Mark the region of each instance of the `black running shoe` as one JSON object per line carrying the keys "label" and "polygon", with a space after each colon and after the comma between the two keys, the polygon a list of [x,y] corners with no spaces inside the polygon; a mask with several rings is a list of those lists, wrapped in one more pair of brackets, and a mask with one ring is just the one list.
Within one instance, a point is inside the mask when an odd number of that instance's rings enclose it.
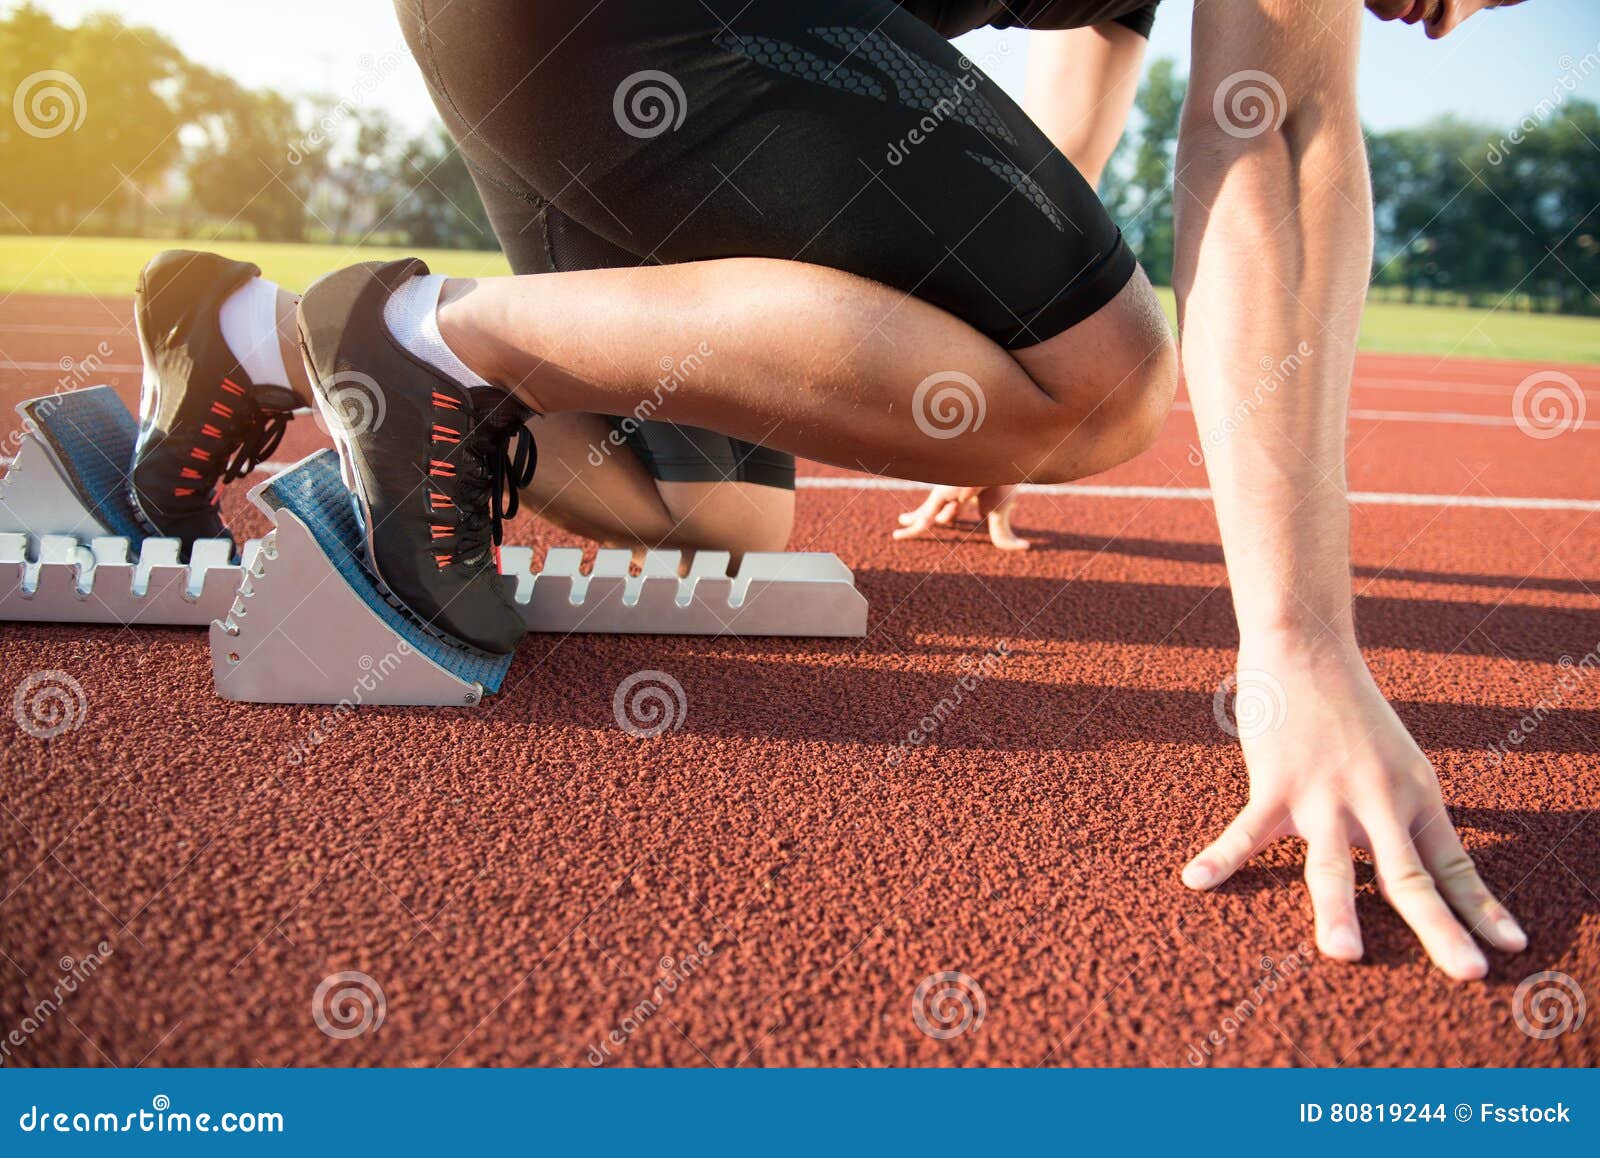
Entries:
{"label": "black running shoe", "polygon": [[139,430],[130,477],[129,496],[136,514],[149,534],[182,539],[185,550],[198,538],[230,538],[219,511],[222,484],[248,474],[278,446],[297,402],[286,385],[252,383],[222,337],[218,314],[225,299],[261,271],[253,264],[232,261],[215,254],[171,249],[158,255],[142,269],[135,296],[135,316],[144,364]]}
{"label": "black running shoe", "polygon": [[396,602],[433,629],[481,652],[508,655],[526,632],[522,618],[500,577],[498,555],[503,519],[517,513],[519,489],[531,483],[536,462],[533,438],[525,423],[535,414],[509,394],[492,387],[466,388],[410,354],[394,340],[382,316],[387,299],[411,277],[429,273],[426,264],[416,259],[353,266],[322,278],[307,291],[299,306],[300,340],[317,401],[332,435],[364,529],[369,569]]}

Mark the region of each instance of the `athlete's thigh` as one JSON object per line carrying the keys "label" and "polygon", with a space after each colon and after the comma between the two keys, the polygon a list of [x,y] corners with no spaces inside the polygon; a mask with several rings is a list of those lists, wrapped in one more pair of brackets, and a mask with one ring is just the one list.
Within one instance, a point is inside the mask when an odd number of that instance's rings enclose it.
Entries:
{"label": "athlete's thigh", "polygon": [[1018,106],[926,24],[886,0],[613,0],[595,10],[588,0],[401,1],[421,8],[412,47],[474,142],[581,225],[632,254],[667,262],[734,256],[780,257],[840,268],[905,290],[956,314],[1010,348],[1032,346],[1097,311],[1125,285],[1136,264],[1093,192]]}

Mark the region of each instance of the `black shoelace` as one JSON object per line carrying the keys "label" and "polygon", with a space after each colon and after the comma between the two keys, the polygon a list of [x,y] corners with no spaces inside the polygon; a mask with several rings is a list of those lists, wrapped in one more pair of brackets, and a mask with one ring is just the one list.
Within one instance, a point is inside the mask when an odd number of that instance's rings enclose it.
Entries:
{"label": "black shoelace", "polygon": [[261,409],[245,429],[242,442],[226,464],[220,480],[226,483],[250,474],[279,447],[293,413],[289,411]]}
{"label": "black shoelace", "polygon": [[519,420],[502,428],[477,435],[479,441],[479,468],[460,475],[463,513],[458,523],[455,556],[472,566],[488,557],[480,536],[484,526],[482,501],[487,497],[489,533],[494,547],[502,543],[504,521],[515,516],[520,508],[520,490],[530,484],[535,474],[537,456],[533,433]]}

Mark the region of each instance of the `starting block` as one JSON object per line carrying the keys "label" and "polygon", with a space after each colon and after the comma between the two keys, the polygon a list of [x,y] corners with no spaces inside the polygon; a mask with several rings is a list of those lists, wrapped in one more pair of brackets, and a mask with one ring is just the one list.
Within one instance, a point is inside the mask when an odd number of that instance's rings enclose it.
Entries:
{"label": "starting block", "polygon": [[[127,473],[137,434],[137,422],[110,387],[95,386],[21,403],[23,430],[18,452],[0,483],[0,620],[138,625],[210,625],[213,674],[220,697],[249,702],[471,706],[500,688],[512,659],[484,655],[441,638],[385,596],[364,564],[362,535],[334,451],[322,450],[252,489],[250,499],[274,521],[272,533],[244,544],[238,559],[229,540],[199,540],[182,562],[179,541],[145,535],[126,495]],[[727,552],[700,551],[685,563],[678,551],[648,551],[637,575],[628,550],[601,550],[587,575],[577,548],[551,548],[539,570],[530,547],[502,548],[502,579],[531,632],[824,637],[862,637],[868,608],[845,564],[827,553],[750,553],[732,575]]]}
{"label": "starting block", "polygon": [[181,562],[179,541],[146,536],[126,495],[138,424],[111,388],[97,386],[28,400],[17,407],[23,425],[18,450],[0,484],[0,619],[85,623],[204,626],[225,613],[257,546],[247,543],[240,564],[228,539],[196,541],[187,563]]}
{"label": "starting block", "polygon": [[343,484],[336,453],[325,449],[252,489],[250,499],[276,523],[246,571],[229,612],[210,627],[215,690],[225,699],[251,702],[404,705],[473,705],[500,687],[512,657],[490,657],[446,643],[388,600],[362,562],[364,544],[351,496]]}
{"label": "starting block", "polygon": [[[471,705],[499,689],[512,659],[486,656],[442,640],[386,598],[364,565],[362,536],[334,452],[324,449],[256,487],[249,497],[276,523],[250,564],[229,613],[211,627],[213,675],[223,698],[258,702]],[[502,548],[503,580],[532,632],[853,636],[865,635],[867,606],[847,568],[831,554],[747,554],[737,576],[729,576],[727,552],[699,552],[681,578],[678,551],[648,552],[640,575],[630,575],[628,551],[600,551],[589,575],[580,573],[581,551],[565,547],[549,550],[543,571],[534,571],[531,548]]]}

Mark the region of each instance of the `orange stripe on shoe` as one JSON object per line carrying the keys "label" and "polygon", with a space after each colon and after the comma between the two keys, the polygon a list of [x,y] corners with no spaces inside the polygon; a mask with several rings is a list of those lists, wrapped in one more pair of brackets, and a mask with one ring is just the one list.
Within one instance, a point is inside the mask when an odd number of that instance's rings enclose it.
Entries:
{"label": "orange stripe on shoe", "polygon": [[220,438],[223,432],[213,424],[208,423],[203,425],[201,433],[206,436],[214,438]]}
{"label": "orange stripe on shoe", "polygon": [[211,456],[208,452],[198,447],[191,448],[191,457],[203,462],[209,461]]}
{"label": "orange stripe on shoe", "polygon": [[434,390],[432,397],[434,405],[454,410],[461,410],[463,403],[458,399]]}
{"label": "orange stripe on shoe", "polygon": [[231,418],[234,412],[231,407],[221,401],[217,401],[212,404],[210,409],[212,413],[225,418]]}
{"label": "orange stripe on shoe", "polygon": [[185,479],[195,480],[199,480],[203,477],[199,472],[190,467],[184,466],[180,472],[180,476]]}
{"label": "orange stripe on shoe", "polygon": [[222,382],[222,389],[231,394],[238,396],[242,396],[246,393],[244,389],[229,379],[225,378]]}

